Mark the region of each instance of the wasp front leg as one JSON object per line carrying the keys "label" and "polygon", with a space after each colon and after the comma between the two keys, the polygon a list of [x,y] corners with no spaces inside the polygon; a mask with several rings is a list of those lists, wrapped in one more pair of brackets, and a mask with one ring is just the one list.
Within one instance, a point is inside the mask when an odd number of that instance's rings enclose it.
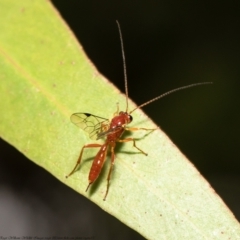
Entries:
{"label": "wasp front leg", "polygon": [[157,129],[157,128],[150,129],[148,128],[137,128],[129,127],[131,128],[126,127],[125,130],[128,131],[135,131],[142,130],[149,131],[153,131]]}

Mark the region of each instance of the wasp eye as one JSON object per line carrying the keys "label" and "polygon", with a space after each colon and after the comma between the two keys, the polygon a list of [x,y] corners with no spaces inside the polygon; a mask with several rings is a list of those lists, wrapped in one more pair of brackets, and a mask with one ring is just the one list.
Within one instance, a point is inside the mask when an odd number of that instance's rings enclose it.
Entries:
{"label": "wasp eye", "polygon": [[132,122],[133,118],[130,114],[129,117],[129,122]]}

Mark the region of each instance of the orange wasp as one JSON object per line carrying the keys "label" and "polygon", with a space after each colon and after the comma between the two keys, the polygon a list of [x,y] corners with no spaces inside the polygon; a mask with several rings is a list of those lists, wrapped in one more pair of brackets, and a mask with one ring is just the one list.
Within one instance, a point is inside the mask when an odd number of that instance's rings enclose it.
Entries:
{"label": "orange wasp", "polygon": [[136,142],[134,138],[128,138],[120,139],[124,131],[134,131],[141,130],[152,131],[156,129],[138,128],[127,127],[128,124],[132,122],[133,119],[131,115],[134,111],[141,108],[146,105],[174,92],[188,88],[206,84],[212,84],[209,82],[197,83],[182,87],[174,89],[161,95],[156,97],[151,100],[144,103],[138,106],[132,110],[128,112],[128,94],[127,77],[125,57],[122,34],[120,26],[117,20],[118,31],[119,30],[120,39],[122,55],[124,72],[125,91],[126,97],[126,110],[119,112],[118,108],[111,121],[105,118],[99,117],[95,115],[87,113],[75,113],[71,115],[71,121],[76,125],[88,133],[91,139],[97,140],[102,138],[106,138],[105,143],[103,144],[93,143],[84,145],[81,150],[79,157],[74,168],[66,177],[67,178],[73,174],[81,162],[83,153],[86,148],[100,148],[98,152],[93,161],[89,174],[89,183],[86,190],[87,191],[92,183],[97,179],[101,171],[106,158],[108,148],[110,148],[111,156],[111,165],[108,173],[107,180],[107,186],[104,198],[105,201],[109,190],[109,188],[111,175],[113,168],[115,160],[115,148],[117,142],[133,142],[133,147],[134,147],[143,154],[147,156],[145,152],[136,146]]}

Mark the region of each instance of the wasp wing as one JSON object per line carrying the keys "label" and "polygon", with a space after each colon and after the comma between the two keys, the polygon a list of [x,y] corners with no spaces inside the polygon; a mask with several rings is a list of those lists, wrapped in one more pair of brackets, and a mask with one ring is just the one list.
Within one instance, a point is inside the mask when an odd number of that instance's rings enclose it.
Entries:
{"label": "wasp wing", "polygon": [[98,135],[105,131],[107,131],[109,128],[109,120],[105,118],[100,117],[92,114],[86,113],[74,113],[75,114],[72,114],[70,120],[71,118],[72,123],[79,127],[88,133],[90,138],[94,140],[98,139]]}
{"label": "wasp wing", "polygon": [[120,129],[121,131],[122,127],[117,127],[115,128],[111,128],[110,130],[110,128],[105,131],[99,132],[97,135],[97,140],[101,138],[105,137],[110,134],[113,134],[119,132]]}

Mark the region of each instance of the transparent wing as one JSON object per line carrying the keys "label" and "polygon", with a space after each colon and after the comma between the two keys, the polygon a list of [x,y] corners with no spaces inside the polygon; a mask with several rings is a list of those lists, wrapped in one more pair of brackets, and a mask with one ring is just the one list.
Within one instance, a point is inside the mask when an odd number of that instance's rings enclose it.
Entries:
{"label": "transparent wing", "polygon": [[105,118],[99,117],[98,116],[87,113],[73,113],[70,118],[72,122],[73,123],[88,133],[90,138],[94,140],[99,139],[98,135],[105,131],[107,131],[109,128],[109,120]]}
{"label": "transparent wing", "polygon": [[113,129],[109,129],[109,128],[105,131],[99,132],[97,136],[97,140],[98,139],[105,137],[110,134],[113,134],[119,132],[120,129],[121,131],[122,127],[117,127]]}

